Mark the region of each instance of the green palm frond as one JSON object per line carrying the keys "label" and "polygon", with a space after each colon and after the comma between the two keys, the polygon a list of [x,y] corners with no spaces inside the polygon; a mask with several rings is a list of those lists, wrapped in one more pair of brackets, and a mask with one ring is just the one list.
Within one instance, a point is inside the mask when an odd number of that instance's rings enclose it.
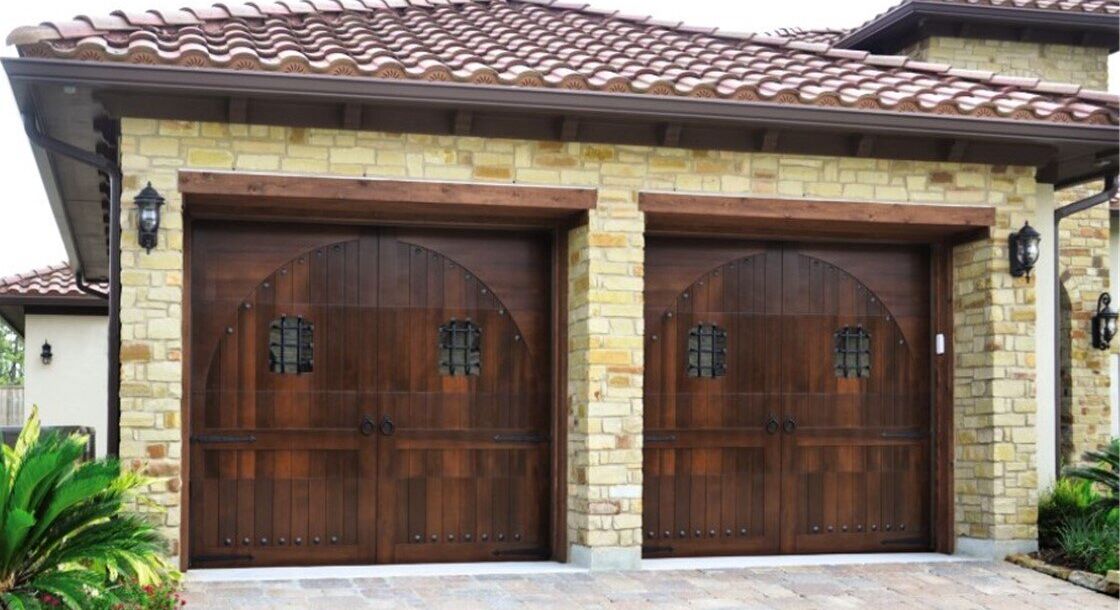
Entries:
{"label": "green palm frond", "polygon": [[1098,500],[1096,508],[1103,510],[1109,510],[1117,505],[1120,500],[1120,439],[1113,439],[1110,443],[1098,450],[1085,452],[1083,458],[1087,465],[1065,469],[1064,474],[1074,478],[1088,481],[1102,489],[1106,493]]}
{"label": "green palm frond", "polygon": [[69,608],[79,609],[90,599],[114,600],[113,591],[122,582],[157,585],[175,577],[175,572],[164,557],[168,545],[150,521],[125,509],[143,497],[142,490],[153,482],[149,478],[122,470],[117,460],[82,461],[87,438],[79,435],[66,436],[41,432],[35,409],[15,445],[0,452],[0,608],[15,610],[42,608],[42,599],[48,595]]}

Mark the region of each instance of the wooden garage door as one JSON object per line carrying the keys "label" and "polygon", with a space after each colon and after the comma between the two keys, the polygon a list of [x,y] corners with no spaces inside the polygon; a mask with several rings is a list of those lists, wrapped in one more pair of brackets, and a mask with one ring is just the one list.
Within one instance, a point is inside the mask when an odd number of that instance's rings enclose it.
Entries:
{"label": "wooden garage door", "polygon": [[543,557],[549,554],[550,245],[541,235],[392,229],[347,230],[196,223],[191,247],[190,558],[194,567],[433,561],[473,561]]}
{"label": "wooden garage door", "polygon": [[829,246],[663,238],[650,238],[647,257],[644,489],[644,549],[647,556],[909,550],[930,547],[929,261],[924,249],[884,246]]}

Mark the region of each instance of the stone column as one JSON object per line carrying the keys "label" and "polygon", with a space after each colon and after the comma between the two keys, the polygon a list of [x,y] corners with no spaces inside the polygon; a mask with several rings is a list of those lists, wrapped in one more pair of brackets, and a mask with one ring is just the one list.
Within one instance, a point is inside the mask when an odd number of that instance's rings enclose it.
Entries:
{"label": "stone column", "polygon": [[1007,236],[1033,217],[1038,193],[1032,170],[1012,168],[991,176],[991,195],[998,198],[997,224],[990,238],[958,247],[954,252],[954,288],[955,380],[954,395],[956,516],[957,551],[964,554],[1002,559],[1007,553],[1037,549],[1037,472],[1035,464],[1037,399],[1035,350],[1036,296],[1034,280],[1010,276]]}
{"label": "stone column", "polygon": [[631,569],[639,566],[641,555],[642,479],[642,442],[643,304],[644,220],[637,208],[637,193],[626,189],[604,189],[599,192],[598,209],[591,211],[586,225],[572,231],[569,238],[568,524],[569,562],[594,569]]}
{"label": "stone column", "polygon": [[[197,135],[199,124],[168,121],[161,122],[126,118],[121,121],[122,170],[123,174],[121,262],[121,430],[120,457],[124,465],[159,479],[146,496],[164,509],[159,518],[162,532],[171,543],[173,559],[178,555],[181,502],[181,411],[182,389],[183,206],[177,180],[177,166],[182,163],[179,137]],[[162,210],[157,246],[149,253],[139,246],[133,196],[150,181],[166,200]]]}

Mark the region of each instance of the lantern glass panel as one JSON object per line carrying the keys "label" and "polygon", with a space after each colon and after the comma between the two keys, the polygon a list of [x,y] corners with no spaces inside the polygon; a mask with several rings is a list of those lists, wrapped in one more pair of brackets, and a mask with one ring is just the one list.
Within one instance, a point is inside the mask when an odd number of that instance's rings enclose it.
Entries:
{"label": "lantern glass panel", "polygon": [[145,231],[154,231],[158,229],[159,221],[159,217],[157,208],[148,206],[150,207],[145,207],[140,210],[139,221],[140,227]]}

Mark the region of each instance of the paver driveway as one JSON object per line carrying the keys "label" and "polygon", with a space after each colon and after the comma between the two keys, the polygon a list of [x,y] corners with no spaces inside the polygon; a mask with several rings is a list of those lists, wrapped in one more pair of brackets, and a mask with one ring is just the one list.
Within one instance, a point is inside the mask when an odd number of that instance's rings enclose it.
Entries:
{"label": "paver driveway", "polygon": [[536,575],[407,577],[231,583],[187,583],[188,608],[320,609],[413,608],[730,608],[793,609],[812,608],[969,609],[990,608],[1063,610],[1117,609],[1117,600],[1007,563],[963,562],[718,570],[540,574]]}

